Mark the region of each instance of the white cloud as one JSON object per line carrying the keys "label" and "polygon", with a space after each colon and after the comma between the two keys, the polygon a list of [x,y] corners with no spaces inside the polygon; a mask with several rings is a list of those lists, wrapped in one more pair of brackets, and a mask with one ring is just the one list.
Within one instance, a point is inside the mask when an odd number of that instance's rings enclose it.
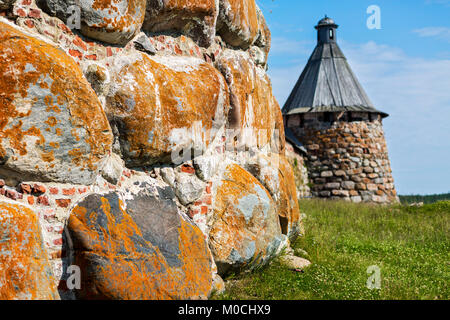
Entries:
{"label": "white cloud", "polygon": [[449,42],[450,42],[450,28],[446,27],[424,27],[426,28],[416,29],[412,31],[417,34],[421,37],[430,37],[443,40]]}
{"label": "white cloud", "polygon": [[[450,59],[423,59],[409,56],[400,49],[371,42],[359,45],[341,41],[341,46],[352,67],[375,106],[391,115],[385,122],[385,128],[396,185],[400,193],[431,193],[446,192],[450,190],[450,171],[448,167],[450,156],[450,76]],[[283,105],[305,65],[306,62],[287,68],[275,68],[269,71],[272,78],[275,95]]]}

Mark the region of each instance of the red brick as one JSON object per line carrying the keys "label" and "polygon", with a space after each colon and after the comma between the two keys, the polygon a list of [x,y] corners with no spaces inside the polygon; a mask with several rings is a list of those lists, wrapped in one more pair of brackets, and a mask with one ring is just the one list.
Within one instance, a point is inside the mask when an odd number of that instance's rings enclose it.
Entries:
{"label": "red brick", "polygon": [[44,205],[45,206],[49,206],[49,200],[47,196],[43,195],[39,196],[37,200],[38,204]]}
{"label": "red brick", "polygon": [[17,200],[18,196],[18,195],[17,191],[13,190],[6,190],[5,196],[13,200]]}
{"label": "red brick", "polygon": [[30,9],[28,16],[34,18],[40,18],[41,16],[41,11],[37,9],[32,9],[34,8]]}
{"label": "red brick", "polygon": [[206,188],[206,192],[207,194],[211,194],[211,187],[209,184]]}
{"label": "red brick", "polygon": [[24,22],[29,28],[33,28],[34,26],[34,22],[32,20],[28,19]]}
{"label": "red brick", "polygon": [[22,17],[26,17],[27,15],[25,11],[23,9],[19,8],[16,12],[18,16]]}
{"label": "red brick", "polygon": [[190,209],[188,213],[189,217],[192,219],[195,215],[199,214],[199,209]]}
{"label": "red brick", "polygon": [[49,188],[50,193],[53,195],[57,195],[59,192],[58,188],[54,187],[50,187],[52,188]]}
{"label": "red brick", "polygon": [[63,31],[67,33],[72,34],[72,31],[64,24],[59,24],[58,27],[63,30]]}
{"label": "red brick", "polygon": [[23,0],[22,3],[22,5],[31,5],[32,0]]}
{"label": "red brick", "polygon": [[56,203],[59,207],[66,208],[70,205],[71,201],[70,199],[55,199]]}
{"label": "red brick", "polygon": [[54,245],[62,245],[63,241],[62,238],[56,238],[58,239],[54,239],[53,242]]}
{"label": "red brick", "polygon": [[33,196],[29,196],[28,195],[27,200],[30,205],[34,205],[35,201]]}
{"label": "red brick", "polygon": [[27,184],[20,183],[22,184],[19,185],[19,189],[22,193],[27,194],[31,194],[32,190],[32,189],[31,185]]}
{"label": "red brick", "polygon": [[112,49],[109,47],[107,47],[106,50],[107,57],[111,57],[113,54]]}
{"label": "red brick", "polygon": [[87,192],[87,188],[85,187],[81,188],[78,188],[78,193],[81,194],[86,193]]}
{"label": "red brick", "polygon": [[33,187],[32,192],[38,194],[42,194],[46,192],[46,190],[45,186],[38,184],[34,184]]}
{"label": "red brick", "polygon": [[73,43],[77,46],[81,48],[85,51],[87,50],[87,46],[86,45],[81,38],[77,36],[73,41]]}
{"label": "red brick", "polygon": [[91,60],[95,60],[93,61],[97,60],[97,55],[95,54],[91,54],[93,55],[87,55],[86,54],[85,59]]}
{"label": "red brick", "polygon": [[206,206],[202,206],[201,209],[201,214],[206,215],[208,211],[208,207]]}
{"label": "red brick", "polygon": [[82,54],[79,50],[69,49],[69,54],[74,57],[77,58],[81,59],[83,55]]}
{"label": "red brick", "polygon": [[203,198],[203,203],[208,204],[206,205],[211,205],[212,203],[212,196],[210,195],[206,196]]}
{"label": "red brick", "polygon": [[182,165],[181,167],[181,171],[185,173],[194,174],[195,174],[195,170],[192,166],[188,165]]}
{"label": "red brick", "polygon": [[63,189],[62,191],[63,195],[68,195],[66,196],[74,195],[76,191],[76,189],[74,188],[71,188],[67,189]]}

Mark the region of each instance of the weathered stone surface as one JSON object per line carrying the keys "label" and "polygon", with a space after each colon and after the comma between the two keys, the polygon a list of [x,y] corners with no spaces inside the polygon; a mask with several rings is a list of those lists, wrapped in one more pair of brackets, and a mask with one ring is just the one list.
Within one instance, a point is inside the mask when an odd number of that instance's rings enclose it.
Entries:
{"label": "weathered stone surface", "polygon": [[224,172],[222,179],[216,187],[215,201],[210,223],[209,241],[212,252],[217,265],[219,274],[225,274],[232,270],[252,269],[269,261],[285,243],[286,236],[282,235],[278,217],[275,211],[275,205],[268,191],[260,184],[256,178],[239,166],[234,164],[228,164]]}
{"label": "weathered stone surface", "polygon": [[213,41],[215,34],[215,29],[218,13],[216,0],[147,0],[147,14],[145,20],[143,29],[150,32],[164,32],[171,31],[180,32],[194,39],[200,46],[208,47]]}
{"label": "weathered stone surface", "polygon": [[[379,119],[369,121],[369,115],[364,115],[367,121],[346,121],[348,115],[344,114],[341,119],[330,122],[322,121],[323,113],[305,114],[303,126],[300,125],[299,119],[295,119],[296,115],[292,116],[286,123],[301,142],[308,147],[309,152],[307,156],[309,175],[314,186],[311,191],[313,196],[327,197],[332,196],[341,197],[356,202],[367,201],[391,203],[399,201],[394,188],[386,143],[383,130],[382,123]],[[334,190],[329,193],[323,189]]]}
{"label": "weathered stone surface", "polygon": [[47,257],[47,252],[44,245],[37,216],[32,209],[21,204],[2,200],[0,203],[0,300],[50,300],[59,299],[59,295],[56,287],[56,283],[52,273],[50,264]]}
{"label": "weathered stone surface", "polygon": [[259,29],[258,36],[254,44],[256,46],[264,53],[264,59],[261,64],[265,65],[267,63],[268,57],[271,47],[271,33],[264,16],[261,10],[257,7],[257,14]]}
{"label": "weathered stone surface", "polygon": [[76,291],[77,297],[83,299],[189,299],[207,298],[212,289],[212,261],[208,246],[200,229],[179,215],[175,202],[162,190],[159,198],[153,194],[142,191],[133,198],[123,202],[116,193],[89,195],[74,208],[68,222],[68,228],[73,244],[75,263],[81,267],[81,290]]}
{"label": "weathered stone surface", "polygon": [[229,44],[236,47],[241,47],[246,49],[255,42],[259,34],[259,30],[257,8],[255,0],[219,0],[220,9],[217,24],[217,33]]}
{"label": "weathered stone surface", "polygon": [[16,176],[23,180],[42,180],[91,184],[103,164],[105,156],[111,151],[112,134],[109,124],[98,99],[75,62],[61,50],[47,43],[27,35],[8,24],[0,21],[0,75],[0,154],[1,164],[0,173],[10,176]]}
{"label": "weathered stone surface", "polygon": [[0,0],[0,10],[2,10],[9,9],[11,6],[15,1],[16,0]]}
{"label": "weathered stone surface", "polygon": [[311,263],[309,260],[293,255],[286,255],[281,257],[281,262],[287,267],[291,269],[299,270],[303,270],[311,265]]}
{"label": "weathered stone surface", "polygon": [[297,199],[297,192],[294,177],[293,169],[285,156],[276,154],[270,154],[268,155],[260,155],[248,165],[250,171],[263,185],[269,192],[276,204],[276,211],[279,216],[282,233],[286,235],[293,241],[299,234],[302,230],[299,207]]}
{"label": "weathered stone surface", "polygon": [[37,0],[37,4],[45,11],[51,15],[58,17],[70,23],[69,19],[73,19],[73,6],[77,5],[81,13],[81,32],[86,36],[109,43],[116,44],[125,44],[135,35],[139,32],[145,17],[146,0]]}
{"label": "weathered stone surface", "polygon": [[107,112],[111,122],[117,127],[123,157],[128,165],[147,165],[159,162],[173,162],[172,152],[179,151],[182,158],[181,150],[185,149],[194,150],[196,154],[202,154],[207,147],[219,128],[225,126],[226,118],[229,107],[229,99],[227,93],[227,85],[221,74],[212,66],[194,58],[182,57],[149,57],[144,54],[138,53],[124,57],[118,57],[110,63],[115,66],[112,77],[115,85],[107,98]]}
{"label": "weathered stone surface", "polygon": [[259,149],[268,147],[271,152],[278,153],[284,152],[285,146],[284,129],[281,111],[279,106],[272,93],[272,88],[270,80],[264,70],[254,65],[248,55],[249,54],[240,51],[226,50],[217,62],[217,67],[225,77],[230,88],[231,94],[231,105],[232,109],[229,116],[229,125],[231,129],[238,129],[239,134],[238,141],[239,148],[243,146],[250,148],[258,147]]}

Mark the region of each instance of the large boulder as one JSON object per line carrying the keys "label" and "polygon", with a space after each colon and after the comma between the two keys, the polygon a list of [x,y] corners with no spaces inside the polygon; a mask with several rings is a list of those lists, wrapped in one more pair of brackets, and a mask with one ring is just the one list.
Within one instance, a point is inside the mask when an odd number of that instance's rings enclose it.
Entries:
{"label": "large boulder", "polygon": [[112,143],[112,134],[107,118],[97,97],[74,60],[56,47],[22,32],[16,27],[0,21],[0,112],[0,174],[24,180],[69,182],[73,183],[88,184],[92,183],[110,151]]}
{"label": "large boulder", "polygon": [[282,233],[286,235],[293,241],[303,231],[300,214],[294,175],[292,167],[284,154],[260,154],[248,162],[248,169],[265,187],[270,193],[276,204],[276,210],[279,216]]}
{"label": "large boulder", "polygon": [[247,53],[241,51],[225,50],[216,63],[217,67],[225,77],[229,86],[231,95],[231,106],[229,126],[233,129],[240,131],[240,145],[244,145],[250,148],[258,147],[260,149],[267,147],[267,150],[275,153],[284,152],[285,144],[283,120],[281,110],[273,94],[270,79],[263,69],[254,64]]}
{"label": "large boulder", "polygon": [[74,263],[82,268],[81,290],[75,291],[78,299],[130,299],[134,300],[187,299],[207,298],[213,287],[212,277],[213,273],[211,254],[203,234],[200,229],[181,216],[173,199],[174,195],[170,189],[159,189],[160,196],[150,193],[148,188],[127,200],[122,201],[117,193],[99,194],[90,194],[74,208],[68,221],[68,230],[73,243]]}
{"label": "large boulder", "polygon": [[257,10],[257,6],[254,0],[219,0],[220,9],[217,24],[217,33],[229,44],[235,47],[239,47],[246,49],[255,42],[258,36],[259,28]]}
{"label": "large boulder", "polygon": [[45,249],[37,216],[33,210],[28,207],[18,203],[2,200],[0,203],[0,300],[50,300],[59,299],[56,283],[47,257],[47,253]]}
{"label": "large boulder", "polygon": [[248,270],[265,264],[278,253],[286,243],[286,237],[282,234],[278,217],[275,208],[275,204],[267,190],[248,172],[236,164],[230,164],[225,167],[222,178],[215,187],[216,190],[212,214],[209,223],[210,227],[209,238],[210,247],[218,268],[218,272],[222,275],[232,271]]}
{"label": "large boulder", "polygon": [[56,16],[67,22],[73,22],[76,17],[76,12],[72,8],[77,5],[81,15],[81,32],[86,36],[109,43],[116,44],[125,44],[135,35],[139,32],[145,17],[146,4],[147,0],[37,0],[37,4],[45,11],[51,15]]}
{"label": "large boulder", "polygon": [[207,47],[213,42],[215,34],[216,23],[218,12],[215,0],[147,0],[147,13],[143,29],[150,32],[164,32],[171,31],[180,32],[194,39],[201,46]]}
{"label": "large boulder", "polygon": [[189,149],[188,159],[192,148],[197,155],[203,153],[218,130],[225,125],[229,104],[228,89],[223,76],[212,66],[196,58],[184,57],[149,57],[141,52],[125,57],[117,57],[110,63],[115,69],[111,72],[114,85],[107,98],[107,112],[111,122],[118,132],[121,149],[125,162],[130,166],[150,165],[158,162],[182,164],[183,155],[180,150]]}

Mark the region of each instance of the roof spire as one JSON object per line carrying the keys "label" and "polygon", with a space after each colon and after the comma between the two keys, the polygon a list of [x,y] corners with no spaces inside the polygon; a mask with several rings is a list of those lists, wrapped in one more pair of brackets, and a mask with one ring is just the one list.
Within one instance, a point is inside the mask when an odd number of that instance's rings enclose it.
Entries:
{"label": "roof spire", "polygon": [[318,22],[317,26],[314,27],[318,30],[318,42],[319,44],[324,43],[336,42],[336,30],[339,26],[335,24],[334,20],[330,18],[325,14],[325,17]]}

